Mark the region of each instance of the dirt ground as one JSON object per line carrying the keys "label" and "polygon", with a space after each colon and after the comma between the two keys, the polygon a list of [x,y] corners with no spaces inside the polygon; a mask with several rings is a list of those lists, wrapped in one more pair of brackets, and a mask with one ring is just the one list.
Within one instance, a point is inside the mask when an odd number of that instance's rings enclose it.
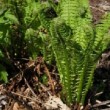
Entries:
{"label": "dirt ground", "polygon": [[110,0],[90,0],[90,5],[93,16],[93,19],[96,24],[100,19],[102,15],[106,12],[110,11]]}

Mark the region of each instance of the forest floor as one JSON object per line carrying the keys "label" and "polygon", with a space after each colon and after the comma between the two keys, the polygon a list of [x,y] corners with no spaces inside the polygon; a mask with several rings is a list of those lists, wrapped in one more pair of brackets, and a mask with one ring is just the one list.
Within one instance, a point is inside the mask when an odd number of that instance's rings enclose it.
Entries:
{"label": "forest floor", "polygon": [[[10,78],[8,84],[1,84],[0,87],[0,110],[47,110],[45,109],[52,110],[69,110],[69,109],[65,104],[64,105],[60,99],[60,95],[59,94],[62,89],[62,87],[60,83],[60,79],[55,65],[47,65],[44,60],[43,62],[43,57],[39,57],[34,61],[29,61],[25,64],[24,65],[25,69],[24,70],[20,70],[20,72],[14,76]],[[102,55],[97,65],[94,76],[94,81],[92,89],[88,95],[87,98],[87,103],[88,103],[84,110],[110,110],[110,49],[107,49]],[[93,16],[93,21],[94,25],[101,21],[100,20],[100,19],[102,15],[109,11],[110,11],[110,0],[90,0],[90,6]],[[73,105],[70,110],[81,110],[76,106],[78,105]],[[58,102],[60,103],[60,107],[59,108]],[[47,100],[51,99],[51,101]],[[88,102],[89,99],[89,104]],[[51,108],[53,107],[54,109]]]}

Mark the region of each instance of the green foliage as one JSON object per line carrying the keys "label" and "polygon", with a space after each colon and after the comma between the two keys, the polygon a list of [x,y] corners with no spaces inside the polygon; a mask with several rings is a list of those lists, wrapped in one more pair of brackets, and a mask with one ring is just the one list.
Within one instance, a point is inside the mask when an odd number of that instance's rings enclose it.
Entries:
{"label": "green foliage", "polygon": [[96,35],[94,44],[94,48],[95,50],[99,50],[99,54],[101,50],[102,52],[105,48],[106,50],[106,47],[109,45],[110,41],[109,35],[110,31],[109,28],[110,30],[110,21],[109,23],[110,19],[110,13],[108,13],[104,15],[102,20],[99,22],[100,23],[96,25]]}
{"label": "green foliage", "polygon": [[[35,57],[42,53],[46,61],[50,61],[53,57],[53,53],[56,60],[57,65],[63,87],[62,93],[66,95],[66,100],[68,104],[75,102],[79,103],[84,104],[85,98],[88,91],[92,85],[93,75],[98,59],[101,53],[106,49],[109,44],[110,40],[110,34],[109,30],[110,26],[110,13],[106,14],[102,19],[99,24],[93,27],[92,21],[92,17],[89,6],[89,0],[59,0],[58,4],[56,4],[51,0],[42,1],[38,0],[39,1],[33,0],[8,0],[8,2],[0,2],[3,4],[0,8],[0,56],[0,65],[4,66],[4,64],[11,65],[12,59],[23,58],[37,58]],[[1,68],[2,74],[1,79],[7,81],[6,77],[6,73],[5,68],[2,72]],[[5,63],[3,64],[1,62],[3,58]],[[3,75],[3,71],[5,71],[4,73]],[[10,61],[10,63],[7,62]]]}
{"label": "green foliage", "polygon": [[[26,58],[27,59],[31,58],[36,59],[36,57],[40,54],[45,54],[45,60],[46,58],[51,60],[50,55],[51,57],[50,53],[48,56],[48,52],[50,49],[50,47],[47,33],[46,33],[41,30],[45,29],[42,27],[38,17],[40,9],[41,8],[39,2],[35,0],[15,0],[17,1],[12,0],[0,1],[0,65],[6,67],[4,68],[7,68],[2,71],[0,67],[1,77],[1,81],[2,79],[6,81],[6,72],[11,73],[19,71],[17,70],[16,69],[15,64],[16,60],[20,62],[20,64],[22,63],[22,59]],[[49,50],[47,52],[47,49],[49,49]],[[49,59],[48,57],[49,55]]]}
{"label": "green foliage", "polygon": [[8,75],[5,69],[1,64],[0,66],[0,81],[4,81],[6,84],[8,81],[7,77]]}
{"label": "green foliage", "polygon": [[110,41],[109,28],[110,28],[109,19],[110,21],[109,14],[105,15],[103,19],[102,17],[101,23],[97,24],[94,28],[92,22],[92,16],[89,7],[89,1],[87,0],[78,0],[80,1],[74,0],[60,0],[58,5],[56,9],[53,4],[50,8],[53,6],[53,8],[56,12],[58,16],[52,19],[48,19],[48,16],[45,14],[47,9],[45,8],[42,13],[38,13],[41,15],[44,15],[41,20],[41,22],[49,32],[49,36],[50,34],[52,48],[56,59],[57,65],[60,75],[63,86],[63,93],[66,94],[68,103],[71,103],[72,101],[84,104],[85,99],[86,95],[92,84],[93,75],[98,59],[98,58],[102,52],[106,49]]}

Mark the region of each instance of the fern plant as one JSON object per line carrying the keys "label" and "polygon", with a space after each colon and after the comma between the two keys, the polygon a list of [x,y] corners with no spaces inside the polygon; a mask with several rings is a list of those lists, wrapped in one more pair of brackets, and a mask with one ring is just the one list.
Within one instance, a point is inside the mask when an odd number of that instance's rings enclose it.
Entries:
{"label": "fern plant", "polygon": [[[13,64],[12,60],[14,59],[34,57],[38,54],[39,50],[43,54],[46,59],[50,58],[50,54],[54,53],[58,69],[63,87],[63,92],[66,96],[66,100],[68,104],[75,102],[79,103],[83,105],[85,100],[86,95],[92,84],[94,70],[96,66],[98,59],[102,52],[106,49],[109,44],[110,40],[109,30],[110,26],[110,13],[105,14],[102,19],[95,27],[92,23],[92,17],[89,5],[89,0],[59,0],[57,4],[52,0],[41,1],[41,0],[35,1],[37,0],[15,0],[17,1],[11,0],[6,0],[0,9],[0,68],[0,72],[2,75],[1,79],[7,81],[5,74],[5,79],[2,73],[7,70],[7,67],[13,68]],[[52,52],[51,50],[52,47]]]}
{"label": "fern plant", "polygon": [[[28,58],[35,59],[39,54],[43,54],[44,52],[45,58],[45,59],[49,59],[48,57],[52,55],[47,55],[48,53],[47,49],[50,49],[51,46],[47,46],[49,41],[47,33],[43,32],[44,28],[42,26],[39,21],[38,15],[39,7],[40,9],[40,4],[38,1],[34,0],[15,0],[17,1],[9,0],[2,0],[4,1],[0,1],[0,74],[1,80],[7,78],[6,72],[9,74],[17,73],[19,70],[18,66],[22,64],[27,62],[27,60],[25,61],[24,59],[30,59]],[[20,64],[16,66],[16,62],[19,62]],[[4,77],[5,75],[6,78],[2,78],[2,76]],[[3,71],[4,72],[4,76],[3,75]],[[3,67],[4,69],[1,68]],[[6,81],[7,83],[7,80]]]}
{"label": "fern plant", "polygon": [[[98,24],[94,26],[92,23],[92,17],[89,5],[89,0],[60,0],[57,6],[51,1],[53,0],[49,0],[49,1],[45,3],[45,7],[41,9],[39,15],[41,23],[48,31],[49,35],[50,35],[52,48],[56,59],[57,65],[60,74],[62,85],[63,83],[63,93],[66,94],[67,102],[68,103],[76,102],[81,104],[82,105],[84,104],[85,98],[88,91],[92,85],[93,75],[98,59],[102,52],[106,49],[110,42],[109,27],[110,29],[110,13],[107,13]],[[57,16],[51,19],[46,14],[47,10],[51,9],[55,11]]]}

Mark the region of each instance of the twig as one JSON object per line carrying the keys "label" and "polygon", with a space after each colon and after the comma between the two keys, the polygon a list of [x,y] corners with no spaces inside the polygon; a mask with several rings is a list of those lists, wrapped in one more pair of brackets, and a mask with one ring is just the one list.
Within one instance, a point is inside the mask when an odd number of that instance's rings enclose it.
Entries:
{"label": "twig", "polygon": [[47,88],[41,83],[39,81],[39,83],[42,88],[42,90],[43,88],[45,92],[46,91],[50,97],[50,95],[51,95]]}
{"label": "twig", "polygon": [[[11,105],[8,105],[8,108],[7,109],[5,108],[6,110],[12,110],[15,102],[14,100],[12,102]],[[12,100],[12,99],[11,99]],[[10,104],[10,103],[9,103]]]}
{"label": "twig", "polygon": [[103,13],[108,13],[103,10],[99,8],[92,6],[89,7],[96,10],[97,10]]}
{"label": "twig", "polygon": [[26,84],[31,91],[34,96],[36,97],[36,95],[28,83],[25,77],[24,80]]}
{"label": "twig", "polygon": [[38,103],[41,104],[41,101],[37,99],[35,99],[25,96],[22,95],[14,92],[11,92],[12,94],[25,98]]}
{"label": "twig", "polygon": [[30,90],[35,97],[37,101],[38,100],[39,103],[43,103],[41,101],[36,95],[28,83],[26,79],[27,78],[24,78],[25,82]]}
{"label": "twig", "polygon": [[99,109],[102,110],[110,110],[110,108],[105,108],[107,109]]}
{"label": "twig", "polygon": [[104,92],[100,92],[95,95],[96,96],[98,96],[102,94]]}
{"label": "twig", "polygon": [[21,100],[19,100],[15,97],[13,95],[11,92],[6,92],[7,96],[8,96],[13,99],[17,102],[21,104],[27,108],[28,110],[32,110],[32,107],[26,104],[27,103]]}
{"label": "twig", "polygon": [[92,107],[94,108],[105,105],[107,106],[108,103],[109,105],[110,101],[110,100],[102,102],[97,100],[98,104],[93,105]]}
{"label": "twig", "polygon": [[50,85],[51,83],[52,90],[54,93],[54,84],[53,84],[51,76],[49,71],[45,64],[44,63],[44,68],[47,75],[49,79]]}

